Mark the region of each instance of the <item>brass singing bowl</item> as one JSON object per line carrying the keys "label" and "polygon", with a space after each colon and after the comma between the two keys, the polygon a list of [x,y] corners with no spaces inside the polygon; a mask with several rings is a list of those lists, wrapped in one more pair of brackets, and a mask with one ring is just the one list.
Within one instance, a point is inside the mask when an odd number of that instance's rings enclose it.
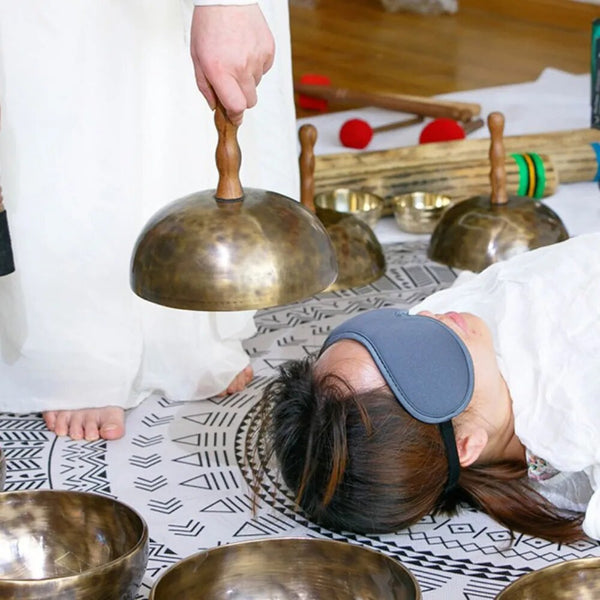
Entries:
{"label": "brass singing bowl", "polygon": [[148,600],[168,600],[197,597],[200,590],[203,600],[221,600],[225,598],[240,600],[295,600],[300,599],[354,600],[360,598],[378,600],[417,600],[422,598],[418,583],[412,574],[396,560],[374,550],[340,541],[311,538],[276,538],[263,540],[230,544],[193,555],[166,570],[154,585]]}
{"label": "brass singing bowl", "polygon": [[[505,154],[502,136],[504,125],[504,116],[497,111],[488,115],[488,124],[491,136],[490,155],[491,168],[490,173],[491,193],[490,197],[478,196],[459,202],[445,211],[432,234],[428,249],[428,256],[433,260],[456,268],[479,272],[492,264],[533,249],[566,240],[569,236],[564,224],[555,212],[544,204],[528,197],[508,196],[506,189],[506,181],[504,161]],[[530,173],[530,177],[535,177],[535,173]]]}
{"label": "brass singing bowl", "polygon": [[314,196],[314,147],[317,137],[317,130],[312,124],[305,124],[299,128],[299,137],[301,148],[299,160],[301,188],[301,203],[322,222],[328,234],[334,249],[338,270],[336,279],[325,291],[332,291],[367,285],[384,275],[386,264],[383,250],[368,221],[367,215],[371,214],[371,220],[377,221],[383,209],[383,201],[380,196],[343,188]]}
{"label": "brass singing bowl", "polygon": [[432,233],[443,214],[453,203],[451,199],[446,195],[430,192],[415,191],[411,193],[403,194],[393,197],[392,202],[394,216],[399,228],[406,232],[423,234],[424,233]]}
{"label": "brass singing bowl", "polygon": [[383,248],[372,230],[365,221],[351,214],[342,213],[316,206],[316,214],[324,225],[330,238],[335,251],[338,270],[337,278],[325,291],[331,291],[364,286],[384,276],[386,264]]}
{"label": "brass singing bowl", "polygon": [[242,202],[216,202],[213,192],[199,192],[168,205],[149,222],[138,240],[132,263],[132,287],[139,296],[156,303],[177,308],[211,311],[255,309],[284,304],[310,296],[322,290],[335,280],[337,267],[332,244],[321,222],[300,204],[277,193],[245,188]]}
{"label": "brass singing bowl", "polygon": [[567,561],[546,567],[523,576],[516,580],[497,595],[496,600],[590,600],[600,598],[600,558],[594,557]]}
{"label": "brass singing bowl", "polygon": [[370,192],[345,188],[337,188],[328,192],[323,192],[314,196],[314,203],[317,210],[317,216],[319,216],[319,209],[329,209],[341,213],[348,213],[363,221],[371,228],[375,227],[382,214],[384,206],[384,200],[379,196]]}
{"label": "brass singing bowl", "polygon": [[71,600],[97,600],[134,599],[145,571],[148,557],[148,531],[145,521],[136,511],[116,500],[92,493],[50,490],[7,492],[0,494],[0,598],[17,598],[21,600],[46,600],[50,598],[67,598]]}
{"label": "brass singing bowl", "polygon": [[212,311],[228,311],[264,308],[300,300],[323,290],[336,279],[337,268],[334,250],[326,231],[318,218],[298,202],[274,192],[250,188],[242,189],[239,177],[241,155],[237,140],[237,128],[226,118],[222,107],[216,107],[215,121],[219,135],[216,159],[220,177],[217,189],[195,193],[175,201],[158,211],[148,222],[137,239],[131,261],[131,286],[136,294],[154,303],[181,309]]}
{"label": "brass singing bowl", "polygon": [[494,263],[508,259],[517,254],[568,239],[569,235],[559,216],[547,206],[530,198],[514,196],[505,204],[492,204],[489,197],[477,196],[458,203],[447,210],[438,223],[431,236],[427,255],[433,260],[456,268],[479,272]]}

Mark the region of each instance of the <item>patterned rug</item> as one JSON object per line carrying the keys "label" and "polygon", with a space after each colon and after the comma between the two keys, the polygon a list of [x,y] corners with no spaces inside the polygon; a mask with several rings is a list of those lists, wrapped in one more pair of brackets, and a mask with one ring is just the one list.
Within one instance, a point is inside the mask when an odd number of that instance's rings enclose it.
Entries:
{"label": "patterned rug", "polygon": [[230,542],[288,536],[331,538],[374,548],[400,560],[416,576],[426,600],[471,599],[493,599],[508,583],[527,572],[564,560],[600,555],[600,544],[593,542],[561,545],[518,534],[512,542],[509,532],[478,511],[466,510],[454,518],[427,516],[415,526],[392,535],[341,535],[317,526],[296,511],[289,493],[278,484],[276,474],[268,470],[255,513],[252,509],[252,462],[247,458],[252,452],[257,419],[256,403],[274,368],[290,358],[299,358],[318,349],[331,328],[360,311],[386,306],[407,308],[433,292],[451,284],[457,275],[453,270],[427,260],[425,241],[385,245],[387,264],[386,276],[363,288],[321,294],[302,302],[261,311],[255,316],[259,332],[245,344],[257,375],[245,391],[227,397],[188,403],[153,397],[128,413],[126,437],[116,442],[74,442],[48,434],[40,415],[0,415],[0,443],[7,455],[7,490],[44,489],[50,488],[89,491],[115,497],[137,509],[148,522],[151,541],[147,572],[137,598],[146,599],[155,580],[168,567],[195,552]]}

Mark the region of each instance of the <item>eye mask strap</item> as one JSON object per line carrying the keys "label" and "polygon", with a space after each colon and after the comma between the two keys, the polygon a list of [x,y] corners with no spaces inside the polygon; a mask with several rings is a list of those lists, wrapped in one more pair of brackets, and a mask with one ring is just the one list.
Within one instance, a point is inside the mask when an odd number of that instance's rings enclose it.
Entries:
{"label": "eye mask strap", "polygon": [[446,451],[448,466],[448,477],[444,491],[444,496],[446,495],[455,489],[457,485],[460,473],[460,462],[458,454],[452,421],[450,420],[439,424],[439,429]]}

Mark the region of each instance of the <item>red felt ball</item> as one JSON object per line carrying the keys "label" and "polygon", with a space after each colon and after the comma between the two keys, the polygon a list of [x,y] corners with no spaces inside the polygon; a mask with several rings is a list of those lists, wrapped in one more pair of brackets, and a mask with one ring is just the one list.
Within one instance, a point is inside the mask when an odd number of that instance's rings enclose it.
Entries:
{"label": "red felt ball", "polygon": [[[298,99],[298,103],[301,108],[311,110],[315,110],[321,112],[325,112],[328,107],[327,99],[316,98],[303,94],[299,94]],[[311,85],[331,86],[331,82],[330,78],[324,75],[316,74],[305,74],[300,77],[300,83]]]}
{"label": "red felt ball", "polygon": [[373,131],[371,127],[366,121],[357,118],[346,121],[342,126],[339,133],[339,138],[342,144],[346,147],[361,149],[365,148],[370,142],[373,136]]}
{"label": "red felt ball", "polygon": [[419,138],[419,143],[423,144],[424,143],[448,141],[461,139],[465,139],[465,132],[461,125],[455,120],[448,118],[436,118],[425,126],[422,131]]}

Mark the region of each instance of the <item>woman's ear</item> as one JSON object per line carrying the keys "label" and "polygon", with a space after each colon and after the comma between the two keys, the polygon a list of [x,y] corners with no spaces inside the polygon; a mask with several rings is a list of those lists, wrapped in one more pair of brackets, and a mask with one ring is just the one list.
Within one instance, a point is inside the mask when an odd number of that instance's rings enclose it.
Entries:
{"label": "woman's ear", "polygon": [[476,462],[485,448],[488,442],[488,434],[484,428],[476,425],[465,425],[458,430],[456,437],[456,441],[460,465],[464,468],[469,466]]}

